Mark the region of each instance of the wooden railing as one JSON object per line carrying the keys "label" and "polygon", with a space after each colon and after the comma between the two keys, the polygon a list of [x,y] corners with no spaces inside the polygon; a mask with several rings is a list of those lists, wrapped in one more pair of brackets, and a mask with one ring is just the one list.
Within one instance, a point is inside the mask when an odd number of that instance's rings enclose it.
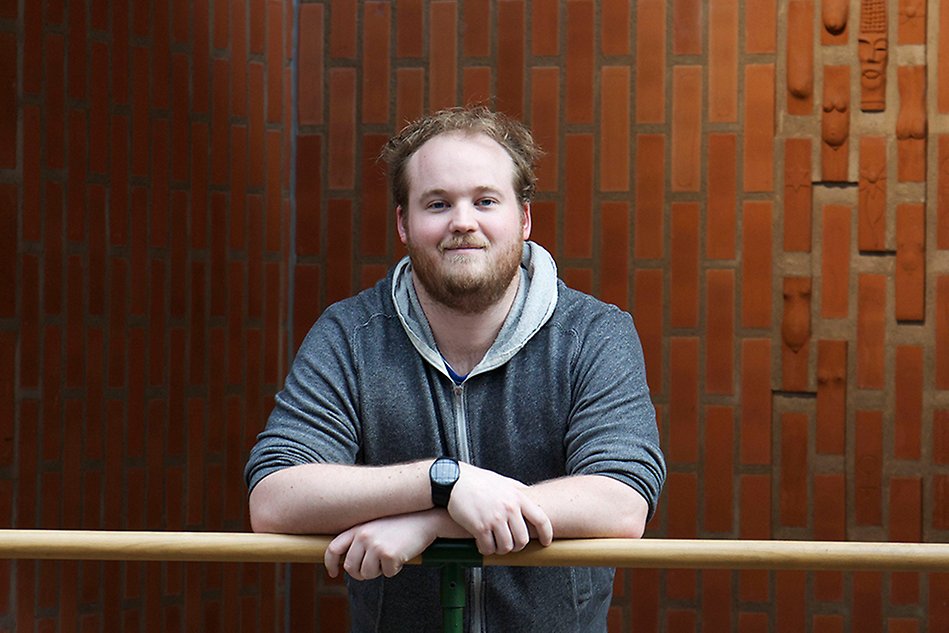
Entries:
{"label": "wooden railing", "polygon": [[[631,568],[861,570],[949,571],[949,544],[933,543],[834,542],[818,541],[693,540],[647,538],[639,540],[619,539],[558,540],[546,548],[532,544],[520,552],[483,558],[479,563],[485,566],[601,566]],[[223,562],[287,562],[320,563],[331,538],[320,536],[296,536],[246,533],[49,530],[0,530],[0,559],[95,560]],[[422,563],[421,556],[411,563]]]}

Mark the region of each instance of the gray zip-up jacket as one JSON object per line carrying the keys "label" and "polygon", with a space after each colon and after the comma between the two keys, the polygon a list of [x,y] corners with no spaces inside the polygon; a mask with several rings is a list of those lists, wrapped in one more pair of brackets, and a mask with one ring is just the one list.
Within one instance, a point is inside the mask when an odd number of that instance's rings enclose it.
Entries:
{"label": "gray zip-up jacket", "polygon": [[[304,340],[267,424],[251,454],[244,474],[251,489],[268,474],[289,466],[316,462],[383,465],[448,455],[529,484],[573,474],[597,474],[617,479],[641,493],[653,514],[666,472],[647,384],[641,346],[629,314],[565,286],[557,277],[553,259],[539,244],[526,243],[517,298],[493,346],[460,385],[452,382],[413,289],[409,259],[404,259],[376,286],[327,308]],[[465,630],[476,632],[535,631],[544,633],[605,631],[612,588],[613,569],[494,567],[470,570]],[[441,618],[437,569],[409,566],[394,578],[348,583],[354,633],[439,631]]]}

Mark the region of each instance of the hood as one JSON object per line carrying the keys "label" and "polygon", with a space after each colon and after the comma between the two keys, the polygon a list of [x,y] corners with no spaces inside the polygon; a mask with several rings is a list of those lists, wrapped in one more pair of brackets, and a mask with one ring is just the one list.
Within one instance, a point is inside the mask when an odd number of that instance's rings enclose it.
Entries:
{"label": "hood", "polygon": [[[515,300],[494,342],[480,362],[473,368],[468,377],[491,370],[502,365],[518,352],[549,319],[557,304],[557,272],[554,260],[544,248],[533,242],[527,241],[524,245],[520,269],[520,282]],[[406,256],[397,264],[392,277],[391,295],[399,318],[408,337],[421,356],[440,372],[448,376],[444,361],[437,348],[433,334],[417,296],[412,279],[412,267],[410,259]]]}

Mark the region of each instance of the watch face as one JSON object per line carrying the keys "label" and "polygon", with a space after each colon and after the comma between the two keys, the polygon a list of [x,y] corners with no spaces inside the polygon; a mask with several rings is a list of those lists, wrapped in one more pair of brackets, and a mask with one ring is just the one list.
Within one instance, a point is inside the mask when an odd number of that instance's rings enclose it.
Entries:
{"label": "watch face", "polygon": [[433,464],[430,471],[432,481],[440,485],[446,485],[453,484],[458,478],[460,473],[460,469],[458,465],[454,460],[448,459],[438,459]]}

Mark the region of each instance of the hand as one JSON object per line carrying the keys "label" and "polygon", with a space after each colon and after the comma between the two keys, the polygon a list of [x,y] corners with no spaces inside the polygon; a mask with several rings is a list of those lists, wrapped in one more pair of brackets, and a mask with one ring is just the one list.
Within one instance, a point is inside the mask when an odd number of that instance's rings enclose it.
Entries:
{"label": "hand", "polygon": [[343,569],[355,580],[367,580],[383,575],[389,578],[399,573],[406,562],[418,556],[435,540],[437,533],[433,511],[427,511],[379,518],[350,528],[333,539],[327,548],[324,557],[324,563],[329,575],[334,578],[338,575],[341,561]]}
{"label": "hand", "polygon": [[549,545],[553,537],[552,525],[545,511],[526,494],[527,486],[519,481],[461,462],[461,474],[452,491],[448,509],[451,518],[474,537],[479,551],[482,555],[503,554],[523,549],[529,541],[532,527],[542,545]]}

